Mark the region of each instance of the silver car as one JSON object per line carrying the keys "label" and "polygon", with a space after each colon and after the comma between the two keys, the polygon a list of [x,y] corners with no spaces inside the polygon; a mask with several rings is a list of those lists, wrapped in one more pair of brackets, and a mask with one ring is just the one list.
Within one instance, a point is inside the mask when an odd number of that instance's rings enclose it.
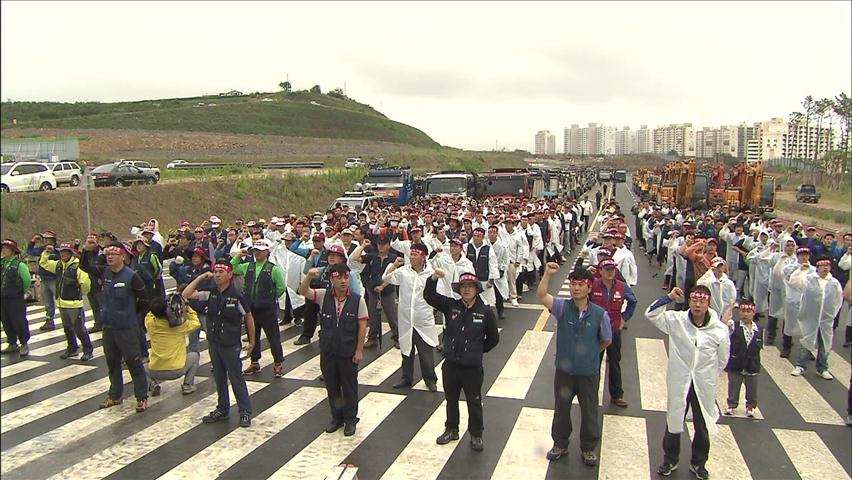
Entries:
{"label": "silver car", "polygon": [[60,162],[51,164],[53,173],[56,180],[57,185],[68,184],[72,186],[77,186],[79,185],[83,175],[81,167],[75,162]]}

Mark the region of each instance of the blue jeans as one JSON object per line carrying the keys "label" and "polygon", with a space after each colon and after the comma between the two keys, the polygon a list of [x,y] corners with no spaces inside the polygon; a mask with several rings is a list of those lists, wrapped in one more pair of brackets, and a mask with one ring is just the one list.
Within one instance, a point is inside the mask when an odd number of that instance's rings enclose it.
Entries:
{"label": "blue jeans", "polygon": [[218,396],[218,402],[217,409],[226,414],[230,408],[230,402],[228,386],[228,381],[230,380],[237,402],[240,414],[252,414],[249,392],[248,392],[246,381],[242,374],[242,363],[240,359],[241,345],[223,346],[209,341],[208,345]]}
{"label": "blue jeans", "polygon": [[[818,373],[828,370],[828,349],[823,344],[821,337],[821,333],[817,331],[817,337],[816,368]],[[807,364],[810,360],[810,351],[804,347],[800,347],[799,354],[795,365],[806,369]]]}
{"label": "blue jeans", "polygon": [[200,338],[200,334],[202,330],[206,332],[206,314],[198,314],[199,321],[201,325],[200,329],[193,332],[188,336],[188,343],[187,352],[200,352],[199,347]]}

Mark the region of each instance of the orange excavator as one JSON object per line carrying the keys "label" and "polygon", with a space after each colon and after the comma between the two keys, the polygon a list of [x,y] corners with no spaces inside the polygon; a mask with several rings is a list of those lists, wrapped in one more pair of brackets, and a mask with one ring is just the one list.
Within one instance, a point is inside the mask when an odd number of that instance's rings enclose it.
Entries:
{"label": "orange excavator", "polygon": [[694,159],[680,162],[671,162],[666,165],[663,174],[663,182],[656,198],[658,202],[676,205],[682,208],[691,206],[693,199],[693,191],[695,183],[695,172],[696,168]]}
{"label": "orange excavator", "polygon": [[770,210],[774,209],[774,201],[775,179],[770,176],[764,176],[764,168],[761,160],[750,163],[739,163],[732,168],[728,185],[724,192],[724,203],[739,208]]}
{"label": "orange excavator", "polygon": [[710,178],[709,199],[710,205],[715,205],[724,203],[725,187],[725,165],[721,163],[710,171]]}

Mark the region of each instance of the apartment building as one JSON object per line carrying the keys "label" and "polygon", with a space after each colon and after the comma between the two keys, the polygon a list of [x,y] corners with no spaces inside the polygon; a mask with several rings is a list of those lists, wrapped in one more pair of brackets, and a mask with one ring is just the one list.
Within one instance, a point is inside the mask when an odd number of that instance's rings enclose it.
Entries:
{"label": "apartment building", "polygon": [[734,157],[738,157],[738,131],[735,127],[722,126],[717,128],[705,127],[701,130],[695,131],[695,156],[699,158],[716,158],[720,155],[730,155]]}
{"label": "apartment building", "polygon": [[673,124],[661,126],[653,130],[654,153],[661,155],[665,155],[672,151],[676,152],[678,156],[685,157],[690,157],[695,156],[695,131],[691,123],[684,123],[682,124]]}

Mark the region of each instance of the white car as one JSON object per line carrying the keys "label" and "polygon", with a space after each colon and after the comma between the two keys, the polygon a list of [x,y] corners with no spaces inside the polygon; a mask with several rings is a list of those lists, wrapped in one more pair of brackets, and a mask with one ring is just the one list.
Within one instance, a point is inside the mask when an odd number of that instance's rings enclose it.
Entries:
{"label": "white car", "polygon": [[28,191],[44,191],[56,189],[57,185],[56,179],[51,169],[47,164],[35,162],[20,162],[16,163],[8,163],[0,165],[0,190],[5,193],[11,192]]}
{"label": "white car", "polygon": [[57,163],[49,164],[52,168],[52,170],[58,186],[66,183],[72,186],[78,186],[80,183],[83,176],[82,168],[75,162],[61,162]]}
{"label": "white car", "polygon": [[190,163],[187,160],[177,159],[170,162],[166,165],[166,169],[173,169],[178,165],[182,165]]}
{"label": "white car", "polygon": [[347,169],[363,166],[364,164],[363,160],[360,158],[354,157],[352,158],[348,158],[345,162],[344,167]]}

